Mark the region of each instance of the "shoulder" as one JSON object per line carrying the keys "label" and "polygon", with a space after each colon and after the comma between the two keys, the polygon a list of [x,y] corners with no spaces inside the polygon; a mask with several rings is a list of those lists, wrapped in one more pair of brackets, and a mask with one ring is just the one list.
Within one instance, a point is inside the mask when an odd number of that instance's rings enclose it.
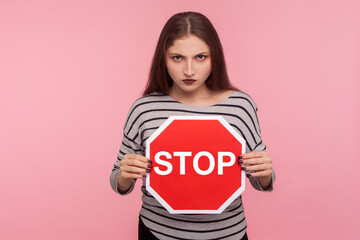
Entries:
{"label": "shoulder", "polygon": [[144,109],[145,108],[149,108],[156,107],[157,104],[161,104],[161,102],[165,102],[170,100],[169,95],[161,93],[153,93],[141,97],[135,100],[132,105],[130,109],[130,112],[140,107],[143,111]]}
{"label": "shoulder", "polygon": [[237,104],[239,104],[247,108],[251,108],[255,111],[259,110],[255,102],[251,96],[247,93],[243,91],[237,90],[235,90],[233,95],[229,97],[229,100]]}
{"label": "shoulder", "polygon": [[175,103],[175,101],[169,97],[169,95],[161,93],[153,93],[148,95],[140,97],[134,101],[130,108],[128,113],[127,118],[126,124],[138,120],[143,114],[155,111],[164,107],[164,104]]}

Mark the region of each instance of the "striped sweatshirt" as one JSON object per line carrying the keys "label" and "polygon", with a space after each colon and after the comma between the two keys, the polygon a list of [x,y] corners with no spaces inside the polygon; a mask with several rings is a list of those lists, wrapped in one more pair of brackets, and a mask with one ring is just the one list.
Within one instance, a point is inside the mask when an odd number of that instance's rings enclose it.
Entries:
{"label": "striped sweatshirt", "polygon": [[[124,133],[122,143],[115,163],[110,176],[110,183],[113,190],[120,195],[127,195],[133,190],[136,179],[134,179],[131,186],[127,192],[121,193],[118,191],[117,180],[120,169],[120,161],[124,158],[125,154],[139,154],[145,156],[146,141],[161,125],[167,119],[171,116],[196,116],[213,115],[222,116],[246,141],[246,152],[257,151],[262,151],[267,148],[261,138],[261,132],[257,115],[257,106],[251,97],[245,93],[240,91],[234,91],[233,94],[221,103],[209,106],[194,106],[181,103],[175,100],[168,95],[160,94],[152,94],[139,98],[133,103],[127,116],[123,131]],[[146,190],[145,181],[143,181],[141,189],[142,193],[142,206],[139,215],[141,219],[144,223],[157,238],[162,239],[204,239],[208,240],[213,239],[234,239],[239,240],[245,233],[247,225],[244,213],[244,208],[241,196],[237,198],[220,214],[171,214]],[[273,170],[272,177],[272,182],[269,189],[264,190],[259,183],[257,178],[252,177],[248,178],[252,186],[259,191],[272,191],[275,178],[275,173]]]}

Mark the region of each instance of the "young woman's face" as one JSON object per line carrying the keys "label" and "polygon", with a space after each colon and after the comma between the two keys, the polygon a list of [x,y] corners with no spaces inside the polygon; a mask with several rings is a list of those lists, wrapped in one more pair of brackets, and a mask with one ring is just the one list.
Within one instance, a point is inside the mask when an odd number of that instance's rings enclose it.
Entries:
{"label": "young woman's face", "polygon": [[175,40],[172,46],[168,48],[166,55],[166,64],[168,72],[173,81],[173,85],[171,91],[175,91],[179,94],[184,94],[200,92],[206,89],[205,81],[211,72],[211,62],[209,46],[202,40],[194,35],[189,35]]}

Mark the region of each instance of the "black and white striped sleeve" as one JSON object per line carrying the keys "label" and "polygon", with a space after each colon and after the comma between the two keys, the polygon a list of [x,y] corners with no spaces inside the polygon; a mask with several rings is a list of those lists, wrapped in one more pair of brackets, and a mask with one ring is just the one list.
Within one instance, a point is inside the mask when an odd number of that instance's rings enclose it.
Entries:
{"label": "black and white striped sleeve", "polygon": [[113,190],[117,193],[121,195],[126,195],[132,192],[133,189],[136,181],[136,179],[133,180],[131,185],[129,189],[125,192],[119,192],[117,179],[120,172],[120,161],[124,158],[126,154],[134,154],[145,155],[145,150],[139,143],[137,131],[138,129],[135,127],[133,128],[135,133],[135,137],[130,134],[127,130],[129,126],[133,126],[131,119],[132,119],[134,106],[135,106],[135,102],[129,112],[126,121],[123,131],[124,131],[123,137],[122,141],[121,146],[117,155],[117,158],[111,173],[110,178],[110,183]]}
{"label": "black and white striped sleeve", "polygon": [[[253,135],[256,136],[256,140],[257,144],[251,149],[251,153],[253,151],[266,151],[266,146],[264,142],[262,141],[261,136],[260,124],[259,123],[257,114],[258,108],[257,106],[251,97],[249,95],[249,99],[253,107],[253,113],[256,119],[255,123],[257,131],[257,132],[258,133]],[[253,187],[257,190],[266,192],[270,192],[273,191],[273,184],[275,180],[275,172],[276,171],[272,170],[272,177],[271,184],[269,188],[265,189],[260,185],[258,178],[254,177],[249,177],[250,182]]]}

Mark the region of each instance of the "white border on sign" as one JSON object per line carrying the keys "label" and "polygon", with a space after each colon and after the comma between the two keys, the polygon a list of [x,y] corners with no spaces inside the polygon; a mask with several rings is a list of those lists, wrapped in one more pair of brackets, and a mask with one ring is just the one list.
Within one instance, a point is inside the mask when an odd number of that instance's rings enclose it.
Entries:
{"label": "white border on sign", "polygon": [[[175,210],[153,189],[150,185],[150,173],[146,179],[146,187],[147,191],[151,193],[171,214],[218,214],[223,212],[245,189],[245,171],[241,169],[241,187],[231,196],[216,210]],[[150,143],[157,137],[161,134],[161,132],[175,120],[217,120],[238,140],[242,145],[242,153],[245,153],[246,149],[246,142],[222,116],[171,116],[146,140],[146,157],[149,158],[150,156]]]}

